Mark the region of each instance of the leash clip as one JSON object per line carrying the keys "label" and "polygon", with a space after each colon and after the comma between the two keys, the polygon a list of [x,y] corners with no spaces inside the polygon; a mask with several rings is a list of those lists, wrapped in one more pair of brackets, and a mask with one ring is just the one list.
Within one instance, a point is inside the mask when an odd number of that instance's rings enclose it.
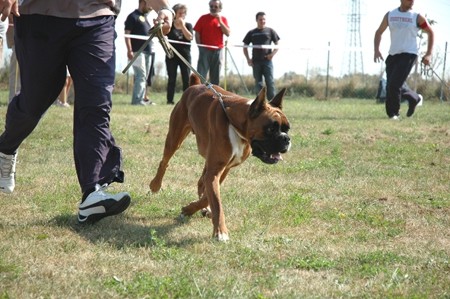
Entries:
{"label": "leash clip", "polygon": [[166,54],[170,59],[174,56],[173,51],[169,48],[167,39],[164,36],[162,30],[163,23],[160,22],[151,29],[149,31],[149,37],[144,43],[141,47],[134,55],[122,72],[124,75],[127,71],[131,67],[138,57],[143,51],[155,36],[158,38]]}

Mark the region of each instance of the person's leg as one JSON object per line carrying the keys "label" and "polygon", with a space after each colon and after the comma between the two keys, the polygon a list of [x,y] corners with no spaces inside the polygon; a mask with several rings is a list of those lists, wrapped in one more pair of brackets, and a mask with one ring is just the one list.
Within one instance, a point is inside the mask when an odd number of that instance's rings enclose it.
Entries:
{"label": "person's leg", "polygon": [[400,89],[403,83],[403,82],[398,83],[397,68],[398,70],[397,61],[398,57],[389,55],[386,60],[386,101],[385,103],[386,113],[390,118],[399,116],[400,104],[401,98]]}
{"label": "person's leg", "polygon": [[16,53],[15,46],[13,46],[12,51],[9,68],[9,98],[8,103],[11,102],[12,98],[18,93],[20,89],[20,85],[19,70],[18,63],[16,57]]}
{"label": "person's leg", "polygon": [[61,22],[57,30],[52,29],[51,25],[54,18],[37,15],[23,15],[16,19],[15,32],[16,54],[20,70],[20,76],[22,84],[20,93],[14,97],[8,107],[5,122],[5,131],[0,137],[0,152],[7,154],[15,153],[23,141],[34,129],[45,112],[52,104],[63,87],[66,76],[66,59],[62,51],[65,41],[64,36],[70,28],[70,22]]}
{"label": "person's leg", "polygon": [[53,102],[64,84],[65,72],[65,58],[61,51],[65,42],[63,38],[70,24],[66,22],[61,22],[58,32],[54,32],[50,21],[54,18],[34,15],[23,15],[16,19],[15,29],[16,35],[16,54],[18,62],[22,67],[21,76],[22,87],[20,93],[13,97],[8,106],[5,122],[5,130],[0,137],[0,191],[4,193],[12,193],[15,187],[15,173],[17,152],[20,145],[32,132],[45,112]]}
{"label": "person's leg", "polygon": [[417,56],[413,54],[399,54],[392,56],[388,56],[386,63],[387,86],[386,89],[387,94],[386,101],[386,112],[389,117],[397,116],[399,115],[402,92],[401,92],[403,84],[404,84],[411,70],[415,60]]}
{"label": "person's leg", "polygon": [[86,195],[98,185],[109,184],[113,182],[123,182],[124,175],[121,169],[122,163],[121,149],[117,146],[110,130],[110,113],[112,106],[112,93],[115,76],[115,43],[114,18],[109,16],[107,22],[98,18],[83,20],[78,21],[78,33],[70,43],[68,65],[75,89],[74,114],[74,153],[76,170],[82,192]]}
{"label": "person's leg", "polygon": [[144,99],[146,90],[147,82],[147,66],[145,56],[142,52],[133,64],[134,80],[134,84],[131,105],[138,105],[142,103]]}
{"label": "person's leg", "polygon": [[209,51],[211,56],[209,73],[210,75],[210,82],[213,84],[219,85],[220,81],[220,74],[222,63],[222,49],[219,50]]}
{"label": "person's leg", "polygon": [[199,47],[199,55],[198,59],[197,68],[198,73],[206,79],[208,73],[209,67],[209,52],[211,52],[203,47]]}
{"label": "person's leg", "polygon": [[56,102],[57,105],[61,107],[70,107],[67,100],[70,87],[70,77],[68,76],[67,75],[65,83],[60,93]]}
{"label": "person's leg", "polygon": [[154,57],[155,56],[150,53],[151,54],[144,54],[145,59],[146,75],[146,84],[143,101],[148,104],[154,104],[154,103],[150,101],[149,94],[149,89],[151,85],[152,81],[152,74],[151,76],[152,66]]}
{"label": "person's leg", "polygon": [[401,95],[402,99],[406,99],[409,103],[410,105],[415,103],[417,104],[420,100],[420,95],[408,87],[402,87],[401,90]]}
{"label": "person's leg", "polygon": [[262,74],[263,76],[262,67],[262,63],[258,62],[254,62],[252,67],[254,80],[255,80],[255,85],[254,90],[256,95],[259,93],[263,86],[263,79]]}
{"label": "person's leg", "polygon": [[275,87],[273,75],[273,65],[272,61],[265,61],[263,67],[263,77],[264,75],[265,82],[267,89],[267,99],[272,100],[275,95]]}
{"label": "person's leg", "polygon": [[177,66],[176,57],[174,57],[170,59],[166,57],[166,66],[168,77],[167,90],[167,94],[166,98],[168,104],[173,104],[174,97],[176,85],[177,70]]}
{"label": "person's leg", "polygon": [[129,193],[124,192],[113,194],[108,193],[104,190],[113,182],[123,182],[125,173],[121,170],[122,160],[121,149],[117,146],[110,130],[110,113],[112,106],[112,93],[115,77],[115,18],[111,16],[77,20],[77,32],[69,46],[69,60],[68,64],[75,88],[74,115],[74,153],[76,170],[83,194],[78,213],[78,220],[79,224],[94,223],[105,217],[121,213],[127,209],[131,200]]}
{"label": "person's leg", "polygon": [[[189,68],[181,59],[177,58],[179,60],[180,70],[182,81],[183,91],[187,89],[189,86],[189,82],[190,70]],[[190,64],[191,62],[191,58],[189,54],[188,56],[184,57]]]}

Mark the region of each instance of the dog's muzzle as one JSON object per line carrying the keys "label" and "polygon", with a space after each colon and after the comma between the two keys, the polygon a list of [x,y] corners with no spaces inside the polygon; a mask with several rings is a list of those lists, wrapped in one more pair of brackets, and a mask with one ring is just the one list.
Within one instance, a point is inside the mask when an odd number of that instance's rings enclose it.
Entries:
{"label": "dog's muzzle", "polygon": [[274,164],[278,162],[283,159],[281,154],[289,151],[291,146],[291,141],[289,136],[285,133],[281,132],[280,134],[271,138],[262,140],[252,140],[251,144],[252,148],[252,155],[259,158],[263,162],[269,164]]}

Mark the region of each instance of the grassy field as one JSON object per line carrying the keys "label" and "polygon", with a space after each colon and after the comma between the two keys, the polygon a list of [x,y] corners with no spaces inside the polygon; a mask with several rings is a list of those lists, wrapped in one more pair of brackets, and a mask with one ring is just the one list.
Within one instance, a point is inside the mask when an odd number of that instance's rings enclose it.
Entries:
{"label": "grassy field", "polygon": [[[349,99],[322,101],[287,97],[283,107],[291,122],[292,149],[278,165],[266,165],[252,157],[231,172],[222,187],[222,195],[231,241],[225,244],[213,240],[211,222],[197,214],[185,221],[178,220],[180,207],[195,199],[197,181],[204,163],[197,153],[193,136],[189,137],[170,163],[160,194],[150,194],[148,186],[161,157],[171,106],[166,106],[163,93],[152,96],[159,105],[148,107],[131,107],[129,95],[115,95],[112,116],[112,130],[124,153],[125,184],[110,186],[113,191],[130,191],[133,205],[122,215],[108,218],[92,226],[80,227],[75,217],[81,196],[74,169],[72,154],[72,110],[52,106],[32,135],[21,145],[17,167],[17,184],[14,194],[0,196],[0,298],[450,298],[450,107],[448,103],[426,102],[411,119],[404,117],[407,107],[402,105],[402,119],[395,122],[386,118],[383,107],[372,100],[355,100]],[[6,93],[2,92],[0,99],[0,128],[4,126]]]}

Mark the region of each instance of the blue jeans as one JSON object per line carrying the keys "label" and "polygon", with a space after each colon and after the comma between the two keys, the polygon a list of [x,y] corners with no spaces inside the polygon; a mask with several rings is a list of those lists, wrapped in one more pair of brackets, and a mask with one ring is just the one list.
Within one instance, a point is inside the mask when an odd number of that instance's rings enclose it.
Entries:
{"label": "blue jeans", "polygon": [[113,16],[82,19],[70,19],[39,15],[23,15],[15,20],[15,42],[17,59],[20,67],[21,91],[12,100],[8,107],[5,123],[5,131],[0,137],[0,152],[7,154],[15,153],[24,140],[30,135],[46,111],[54,102],[64,85],[68,68],[74,83],[74,92],[73,151],[76,171],[82,192],[92,189],[97,183],[102,184],[123,181],[121,150],[116,144],[110,130],[110,113],[112,106],[112,93],[115,76],[115,20]]}
{"label": "blue jeans", "polygon": [[197,71],[206,79],[209,70],[209,80],[211,84],[219,85],[220,79],[220,73],[222,62],[222,49],[208,49],[203,47],[199,47],[199,56],[198,60]]}
{"label": "blue jeans", "polygon": [[134,78],[134,84],[131,105],[138,105],[144,100],[146,91],[147,83],[147,78],[149,74],[150,70],[151,61],[151,57],[150,53],[145,53],[143,51],[133,64]]}
{"label": "blue jeans", "polygon": [[255,91],[257,95],[264,85],[263,80],[264,76],[265,83],[267,90],[267,99],[271,100],[275,94],[275,87],[273,75],[273,64],[271,60],[267,60],[263,61],[259,61],[253,62],[253,76],[255,80]]}

